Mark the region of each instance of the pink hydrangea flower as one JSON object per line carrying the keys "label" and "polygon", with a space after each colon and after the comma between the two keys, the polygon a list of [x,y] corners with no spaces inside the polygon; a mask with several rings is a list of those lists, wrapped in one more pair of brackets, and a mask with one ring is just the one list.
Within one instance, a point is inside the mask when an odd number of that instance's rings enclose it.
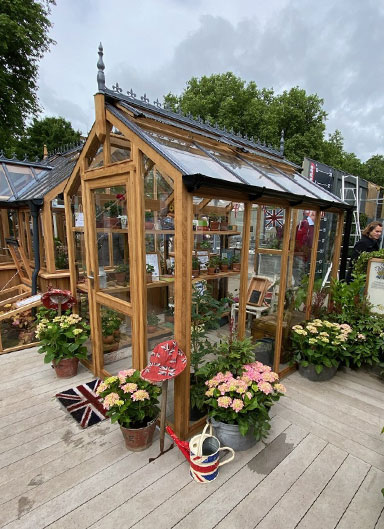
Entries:
{"label": "pink hydrangea flower", "polygon": [[133,393],[131,397],[133,401],[140,401],[149,400],[150,398],[148,392],[145,390],[137,390],[137,391]]}
{"label": "pink hydrangea flower", "polygon": [[133,393],[137,390],[137,386],[138,387],[136,383],[129,383],[122,385],[121,388],[122,389],[124,393]]}
{"label": "pink hydrangea flower", "polygon": [[286,393],[286,387],[282,384],[279,383],[274,385],[274,390],[279,392],[282,393]]}
{"label": "pink hydrangea flower", "polygon": [[225,383],[221,384],[216,388],[220,391],[221,395],[223,395],[228,391],[230,390],[230,387],[228,383]]}
{"label": "pink hydrangea flower", "polygon": [[119,395],[116,393],[112,392],[104,398],[103,405],[103,407],[107,410],[108,410],[113,406],[119,402],[120,402]]}
{"label": "pink hydrangea flower", "polygon": [[99,395],[109,387],[108,385],[103,382],[98,386],[98,387],[96,391],[96,394]]}
{"label": "pink hydrangea flower", "polygon": [[266,371],[268,372],[264,372],[262,376],[263,381],[268,382],[274,382],[279,379],[277,373],[270,371],[271,372]]}
{"label": "pink hydrangea flower", "polygon": [[237,413],[244,407],[244,404],[242,400],[240,399],[233,399],[232,404],[231,406],[233,410]]}
{"label": "pink hydrangea flower", "polygon": [[225,396],[218,398],[218,406],[223,408],[227,408],[232,405],[232,401],[231,397]]}
{"label": "pink hydrangea flower", "polygon": [[123,370],[118,373],[118,377],[121,384],[125,382],[126,378],[131,376],[135,373],[135,369],[131,369],[127,370]]}
{"label": "pink hydrangea flower", "polygon": [[259,382],[258,385],[259,390],[263,392],[263,393],[267,395],[273,392],[273,388],[271,384],[268,382]]}

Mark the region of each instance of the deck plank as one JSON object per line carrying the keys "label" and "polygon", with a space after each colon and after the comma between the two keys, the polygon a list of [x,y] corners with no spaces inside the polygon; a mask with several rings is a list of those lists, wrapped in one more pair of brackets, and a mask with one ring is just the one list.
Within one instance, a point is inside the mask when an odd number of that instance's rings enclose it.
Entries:
{"label": "deck plank", "polygon": [[217,479],[208,485],[199,485],[190,479],[187,463],[176,447],[149,464],[148,458],[159,454],[158,432],[151,448],[139,454],[126,451],[118,426],[106,421],[84,430],[69,416],[54,397],[55,393],[94,379],[82,365],[77,376],[69,380],[59,380],[33,348],[0,356],[0,529],[114,529],[118,527],[141,529],[192,528],[207,529],[244,528],[275,529],[284,525],[284,529],[384,529],[383,499],[380,491],[384,484],[384,442],[380,432],[384,424],[384,381],[370,371],[343,369],[329,382],[313,383],[294,373],[284,379],[288,395],[271,409],[272,429],[266,444],[259,443],[251,450],[236,454],[235,460],[221,468]]}

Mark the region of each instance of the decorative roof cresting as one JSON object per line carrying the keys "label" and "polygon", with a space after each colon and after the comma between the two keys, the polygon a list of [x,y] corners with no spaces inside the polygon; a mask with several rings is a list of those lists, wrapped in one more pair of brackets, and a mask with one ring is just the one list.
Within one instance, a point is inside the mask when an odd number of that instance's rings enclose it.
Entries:
{"label": "decorative roof cresting", "polygon": [[105,66],[103,60],[103,47],[101,41],[98,48],[98,52],[99,58],[97,64],[98,71],[97,76],[98,90],[101,91],[105,90],[106,86],[105,83],[105,77],[104,72]]}

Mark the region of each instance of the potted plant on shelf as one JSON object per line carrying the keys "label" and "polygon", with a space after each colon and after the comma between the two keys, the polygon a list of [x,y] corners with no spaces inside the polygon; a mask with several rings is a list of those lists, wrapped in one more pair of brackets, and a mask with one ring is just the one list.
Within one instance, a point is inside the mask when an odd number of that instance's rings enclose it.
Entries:
{"label": "potted plant on shelf", "polygon": [[146,211],[145,214],[145,228],[146,230],[150,230],[154,228],[154,215],[152,211]]}
{"label": "potted plant on shelf", "polygon": [[207,240],[202,240],[204,241],[200,242],[199,247],[201,250],[211,250],[212,246],[211,242]]}
{"label": "potted plant on shelf", "polygon": [[155,268],[151,265],[150,264],[146,264],[146,281],[147,283],[151,283],[152,281],[152,275],[155,270]]}
{"label": "potted plant on shelf", "polygon": [[200,272],[200,263],[199,259],[195,256],[192,256],[192,276],[195,278],[199,276]]}
{"label": "potted plant on shelf", "polygon": [[233,272],[234,271],[239,271],[241,270],[240,255],[236,253],[232,256],[231,260],[231,264]]}
{"label": "potted plant on shelf", "polygon": [[125,371],[120,371],[117,376],[113,376],[105,379],[98,387],[97,393],[101,398],[107,416],[110,417],[112,423],[118,422],[125,440],[126,447],[132,451],[141,451],[151,446],[157,418],[159,414],[158,399],[161,392],[161,388],[154,384],[142,378],[139,371],[134,369],[130,369]]}
{"label": "potted plant on shelf", "polygon": [[220,216],[214,213],[213,213],[209,215],[210,223],[210,231],[218,231],[220,228],[220,220],[219,222]]}
{"label": "potted plant on shelf", "polygon": [[229,263],[229,259],[226,257],[222,257],[220,261],[220,270],[224,272],[226,272],[228,271]]}
{"label": "potted plant on shelf", "polygon": [[51,362],[55,370],[58,377],[64,378],[76,375],[78,367],[79,359],[87,359],[87,349],[84,345],[89,336],[89,327],[78,314],[67,314],[66,315],[56,316],[52,319],[42,318],[38,324],[36,330],[36,336],[39,340],[41,345],[37,352],[45,354],[44,362],[47,363]]}
{"label": "potted plant on shelf", "polygon": [[[110,352],[117,349],[120,338],[120,327],[122,322],[121,318],[114,310],[107,308],[101,310],[101,322],[104,348],[104,352]],[[112,345],[115,347],[110,347]]]}
{"label": "potted plant on shelf", "polygon": [[333,323],[326,320],[315,319],[302,325],[296,325],[292,328],[291,333],[292,347],[294,352],[292,362],[297,362],[299,365],[299,371],[301,375],[313,381],[323,381],[328,380],[334,376],[340,363],[347,357],[347,343],[350,337],[352,330],[348,324],[343,324]]}
{"label": "potted plant on shelf", "polygon": [[127,264],[122,263],[122,264],[117,265],[114,270],[114,272],[115,278],[118,283],[125,283],[126,280],[128,280],[129,270],[129,265]]}
{"label": "potted plant on shelf", "polygon": [[147,330],[149,334],[156,332],[157,328],[158,325],[160,320],[158,316],[153,311],[147,314]]}
{"label": "potted plant on shelf", "polygon": [[220,257],[216,255],[211,255],[209,259],[207,267],[208,271],[208,274],[211,275],[215,274],[217,271],[218,266],[220,262]]}
{"label": "potted plant on shelf", "polygon": [[225,216],[221,216],[220,219],[220,230],[223,231],[228,231],[228,224],[227,217]]}
{"label": "potted plant on shelf", "polygon": [[104,227],[109,228],[120,228],[121,226],[119,215],[122,215],[123,211],[118,199],[114,200],[111,200],[104,203]]}
{"label": "potted plant on shelf", "polygon": [[219,345],[218,360],[208,367],[212,372],[212,368],[216,368],[215,372],[206,381],[206,403],[211,422],[215,429],[215,434],[223,445],[232,447],[236,451],[245,450],[267,436],[270,428],[270,419],[269,414],[271,406],[285,393],[285,387],[278,383],[278,375],[272,371],[270,366],[266,366],[259,362],[252,362],[254,345],[250,339],[240,340],[235,339],[231,342],[223,342]]}
{"label": "potted plant on shelf", "polygon": [[170,306],[166,309],[164,317],[164,321],[167,323],[173,324],[174,322],[174,307],[172,306]]}

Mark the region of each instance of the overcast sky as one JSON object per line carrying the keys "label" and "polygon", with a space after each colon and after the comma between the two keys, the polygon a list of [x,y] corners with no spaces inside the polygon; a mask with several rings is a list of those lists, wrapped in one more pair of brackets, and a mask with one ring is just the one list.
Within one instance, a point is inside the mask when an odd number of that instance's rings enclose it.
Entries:
{"label": "overcast sky", "polygon": [[276,93],[297,85],[310,93],[317,93],[324,101],[324,107],[328,114],[327,131],[341,130],[345,140],[345,150],[354,152],[364,161],[375,153],[384,154],[384,57],[384,0],[135,0],[56,0],[51,17],[52,24],[51,37],[58,42],[40,63],[39,98],[45,114],[63,116],[86,135],[94,120],[93,95],[97,90],[97,50],[100,40],[104,47],[106,84],[110,89],[117,81],[124,91],[132,88],[138,97],[146,93],[151,102],[169,92],[180,94],[191,77],[231,71],[246,81],[254,80],[259,87],[274,88]]}

